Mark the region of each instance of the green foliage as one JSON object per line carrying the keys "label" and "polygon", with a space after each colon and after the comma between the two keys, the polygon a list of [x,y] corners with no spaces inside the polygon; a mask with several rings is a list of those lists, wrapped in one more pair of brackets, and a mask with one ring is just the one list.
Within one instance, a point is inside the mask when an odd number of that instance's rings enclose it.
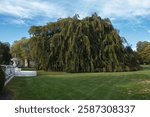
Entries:
{"label": "green foliage", "polygon": [[9,43],[4,43],[0,42],[0,64],[9,64],[10,62],[11,56],[10,51],[10,47]]}
{"label": "green foliage", "polygon": [[137,44],[137,50],[138,58],[141,64],[150,64],[150,42],[145,41],[143,42],[139,41]]}
{"label": "green foliage", "polygon": [[144,48],[145,49],[138,54],[142,57],[143,60],[143,63],[148,64],[150,64],[150,44]]}
{"label": "green foliage", "polygon": [[3,71],[2,70],[1,65],[0,68],[0,94],[1,94],[4,86],[5,80],[5,76]]}
{"label": "green foliage", "polygon": [[79,15],[76,14],[73,18],[60,19],[56,22],[49,23],[44,26],[32,26],[29,31],[31,35],[30,43],[31,53],[32,58],[36,61],[38,69],[42,69],[51,71],[56,71],[77,72],[97,72],[106,71],[110,72],[117,71],[122,71],[139,70],[139,65],[137,59],[133,51],[128,49],[129,48],[124,47],[122,38],[119,35],[117,30],[113,28],[113,26],[108,18],[106,19],[101,19],[95,12],[91,17],[87,17],[81,20],[78,19]]}
{"label": "green foliage", "polygon": [[141,42],[143,41],[139,41],[136,46],[137,46],[137,51],[140,52],[144,50],[144,48],[150,44],[149,42],[145,41]]}
{"label": "green foliage", "polygon": [[30,54],[29,39],[28,39],[25,37],[24,36],[21,40],[17,41],[14,42],[11,48],[11,52],[12,56],[16,58],[21,58],[24,62],[26,58],[27,62],[28,60],[28,64],[29,66],[29,61],[31,57],[30,58],[31,55]]}

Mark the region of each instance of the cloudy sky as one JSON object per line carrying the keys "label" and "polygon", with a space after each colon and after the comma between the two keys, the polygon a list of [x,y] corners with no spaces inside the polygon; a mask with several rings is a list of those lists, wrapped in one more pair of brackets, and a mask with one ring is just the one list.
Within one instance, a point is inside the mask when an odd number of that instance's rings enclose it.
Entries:
{"label": "cloudy sky", "polygon": [[150,41],[150,0],[0,0],[0,41],[12,43],[14,40],[18,40],[22,37],[29,37],[28,31],[31,25],[42,25],[48,22],[52,22],[57,20],[58,18],[62,18],[70,16],[72,16],[75,14],[79,14],[81,19],[82,18],[83,18],[90,15],[95,12],[100,16],[103,18],[109,17],[112,22],[115,28],[116,28],[120,31],[120,35],[125,37],[130,44],[131,44],[133,49],[135,49],[136,45],[136,43],[140,40],[146,41]]}

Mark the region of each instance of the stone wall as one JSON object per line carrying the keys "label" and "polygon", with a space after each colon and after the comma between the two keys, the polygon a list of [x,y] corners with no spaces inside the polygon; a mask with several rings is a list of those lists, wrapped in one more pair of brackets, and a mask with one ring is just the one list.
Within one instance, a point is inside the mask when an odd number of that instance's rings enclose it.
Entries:
{"label": "stone wall", "polygon": [[5,86],[15,75],[15,68],[11,65],[1,65],[3,72],[4,70],[5,76]]}

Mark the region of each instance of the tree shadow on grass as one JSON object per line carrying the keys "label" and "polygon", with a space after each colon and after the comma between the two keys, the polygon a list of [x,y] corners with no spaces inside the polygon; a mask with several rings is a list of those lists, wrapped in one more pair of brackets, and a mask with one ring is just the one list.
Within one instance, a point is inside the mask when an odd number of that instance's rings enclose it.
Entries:
{"label": "tree shadow on grass", "polygon": [[3,89],[5,90],[0,94],[0,100],[12,100],[13,96],[13,93],[11,91],[7,90]]}

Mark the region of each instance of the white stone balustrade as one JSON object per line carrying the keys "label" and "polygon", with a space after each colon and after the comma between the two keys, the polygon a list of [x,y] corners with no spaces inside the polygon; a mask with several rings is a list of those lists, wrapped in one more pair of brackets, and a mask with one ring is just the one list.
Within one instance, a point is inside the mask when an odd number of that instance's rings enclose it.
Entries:
{"label": "white stone balustrade", "polygon": [[35,71],[16,71],[15,74],[15,76],[37,76],[37,72]]}
{"label": "white stone balustrade", "polygon": [[14,66],[10,65],[1,65],[3,72],[4,70],[5,76],[5,86],[15,75],[15,70]]}
{"label": "white stone balustrade", "polygon": [[5,76],[5,85],[15,76],[37,76],[37,72],[35,71],[21,71],[21,68],[14,67],[13,65],[1,65],[3,72],[4,70]]}

